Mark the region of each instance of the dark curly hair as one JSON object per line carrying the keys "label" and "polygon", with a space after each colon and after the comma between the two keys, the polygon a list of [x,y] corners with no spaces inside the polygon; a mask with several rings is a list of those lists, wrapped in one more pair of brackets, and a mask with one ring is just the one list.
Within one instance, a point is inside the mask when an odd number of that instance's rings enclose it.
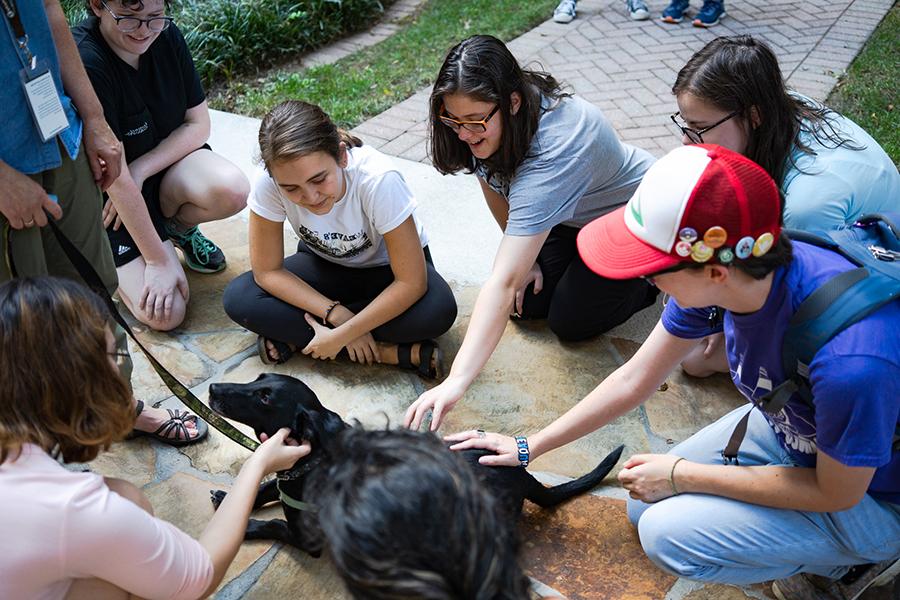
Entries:
{"label": "dark curly hair", "polygon": [[499,514],[493,497],[486,493],[469,466],[457,453],[449,451],[435,435],[406,430],[368,431],[358,427],[342,431],[338,442],[344,449],[335,455],[342,457],[325,471],[318,491],[319,519],[335,566],[355,599],[497,600],[527,599],[529,584],[517,561],[518,538]]}
{"label": "dark curly hair", "polygon": [[108,355],[107,343],[111,325],[108,309],[94,293],[74,281],[49,277],[14,279],[0,285],[0,390],[0,463],[17,455],[24,444],[35,444],[49,452],[57,451],[66,462],[88,462],[113,442],[121,440],[133,427],[135,415],[130,390]]}

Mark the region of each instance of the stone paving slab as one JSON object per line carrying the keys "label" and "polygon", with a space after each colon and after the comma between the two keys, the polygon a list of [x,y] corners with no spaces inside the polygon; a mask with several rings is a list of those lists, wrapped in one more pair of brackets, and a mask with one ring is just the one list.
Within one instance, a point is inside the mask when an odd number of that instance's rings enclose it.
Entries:
{"label": "stone paving slab", "polygon": [[[620,2],[581,0],[578,19],[568,26],[547,22],[509,44],[521,60],[536,60],[604,110],[624,138],[659,155],[679,142],[665,122],[675,106],[669,91],[675,72],[692,53],[714,35],[751,32],[772,42],[790,80],[799,90],[822,100],[890,5],[886,0],[822,1],[757,0],[729,3],[730,17],[712,31],[628,21]],[[137,330],[161,361],[205,400],[209,384],[215,381],[249,381],[265,370],[286,373],[305,379],[328,407],[371,428],[397,424],[406,406],[427,387],[412,373],[381,366],[362,367],[346,362],[321,363],[298,356],[282,366],[265,367],[255,355],[255,337],[232,323],[221,309],[221,293],[231,278],[248,269],[246,211],[230,219],[202,227],[225,251],[230,265],[222,274],[189,276],[192,298],[184,325],[170,334]],[[521,526],[526,541],[522,561],[540,596],[563,592],[568,598],[730,600],[771,598],[767,586],[735,587],[699,584],[665,575],[647,560],[624,513],[624,492],[612,478],[591,494],[550,511],[527,505]],[[559,344],[541,323],[509,323],[500,346],[461,404],[449,416],[444,431],[480,426],[509,433],[534,431],[560,415],[632,354],[653,326],[662,307],[658,303],[607,335],[580,344]],[[460,305],[458,321],[440,342],[450,358],[459,348],[480,284],[487,278],[499,236],[473,177],[441,177],[427,163],[424,139],[427,88],[355,130],[365,141],[392,154],[420,204],[419,213],[430,236],[436,264],[450,283]],[[647,403],[594,434],[536,460],[531,471],[548,485],[588,471],[617,444],[626,443],[626,455],[647,451],[662,452],[742,402],[726,377],[698,381],[677,373]],[[90,465],[96,472],[126,478],[143,487],[159,514],[196,536],[211,514],[207,490],[229,487],[247,452],[212,429],[208,442],[178,450],[139,439],[118,445]],[[348,598],[327,559],[314,559],[277,543],[246,542],[216,595],[218,599]],[[212,146],[251,175],[258,120],[213,111]],[[145,401],[175,408],[178,404],[135,349],[135,396]],[[868,600],[888,600],[896,589],[890,586],[864,596]],[[286,231],[285,250],[291,252],[297,239]],[[271,519],[279,513],[275,507],[254,516]]]}

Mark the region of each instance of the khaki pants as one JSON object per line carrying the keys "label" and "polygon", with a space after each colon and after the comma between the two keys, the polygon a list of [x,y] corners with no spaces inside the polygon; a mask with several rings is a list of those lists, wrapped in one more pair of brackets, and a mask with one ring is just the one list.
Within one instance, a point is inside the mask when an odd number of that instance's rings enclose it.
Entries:
{"label": "khaki pants", "polygon": [[[94,180],[83,147],[76,160],[71,160],[61,144],[62,165],[57,168],[29,176],[44,188],[46,192],[57,196],[63,215],[56,223],[64,234],[81,252],[98,273],[108,292],[113,295],[119,284],[108,239],[102,224],[102,196]],[[9,229],[9,239],[0,233],[4,261],[0,259],[0,284],[14,277],[5,258],[9,250],[9,259],[19,277],[50,275],[82,281],[81,277],[62,249],[49,227],[33,227],[20,230]],[[123,329],[116,324],[114,332],[119,351],[127,351],[127,338]],[[132,365],[129,359],[120,363],[120,370],[124,378],[130,382]],[[0,214],[0,232],[6,231],[7,220]]]}

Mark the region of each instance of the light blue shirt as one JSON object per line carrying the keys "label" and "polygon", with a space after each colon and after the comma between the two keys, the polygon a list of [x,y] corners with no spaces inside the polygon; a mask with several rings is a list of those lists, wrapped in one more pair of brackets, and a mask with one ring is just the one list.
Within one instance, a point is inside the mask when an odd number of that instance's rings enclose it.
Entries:
{"label": "light blue shirt", "polygon": [[796,165],[787,169],[782,188],[785,198],[784,221],[786,227],[810,231],[834,229],[846,223],[852,223],[863,215],[885,211],[900,211],[900,174],[888,155],[872,137],[850,119],[836,113],[830,113],[829,121],[841,136],[850,139],[853,147],[865,147],[859,151],[843,146],[835,148],[832,142],[821,143],[811,134],[802,131],[800,140],[815,151],[814,155],[802,152],[795,147],[792,155]]}
{"label": "light blue shirt", "polygon": [[[3,32],[0,32],[0,91],[0,105],[4,122],[4,131],[0,139],[0,159],[15,169],[26,174],[33,174],[61,166],[61,155],[56,139],[43,142],[29,109],[19,74],[27,62],[24,52],[20,51],[9,19],[0,14]],[[59,93],[61,102],[70,126],[57,136],[71,158],[76,158],[79,150],[82,131],[82,123],[71,100],[63,91],[58,58],[43,3],[36,0],[18,0],[17,6],[24,29],[29,38],[28,47],[36,58],[49,68]]]}

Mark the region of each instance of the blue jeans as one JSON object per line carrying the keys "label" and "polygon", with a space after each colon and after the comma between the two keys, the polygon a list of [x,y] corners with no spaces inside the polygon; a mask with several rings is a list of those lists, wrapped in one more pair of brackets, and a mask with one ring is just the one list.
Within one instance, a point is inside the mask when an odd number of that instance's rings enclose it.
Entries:
{"label": "blue jeans", "polygon": [[[652,504],[628,500],[628,517],[637,526],[641,543],[648,557],[663,570],[691,580],[742,585],[783,578],[804,572],[835,578],[842,576],[852,565],[878,562],[900,556],[900,506],[865,496],[859,504],[849,510],[832,513],[816,513],[765,507],[717,496],[698,494],[683,494]],[[736,424],[749,408],[741,406],[672,449],[671,453],[691,461],[708,464],[722,464],[721,452]],[[740,465],[773,465],[796,466],[778,441],[774,432],[758,410],[753,410],[739,456]]]}

